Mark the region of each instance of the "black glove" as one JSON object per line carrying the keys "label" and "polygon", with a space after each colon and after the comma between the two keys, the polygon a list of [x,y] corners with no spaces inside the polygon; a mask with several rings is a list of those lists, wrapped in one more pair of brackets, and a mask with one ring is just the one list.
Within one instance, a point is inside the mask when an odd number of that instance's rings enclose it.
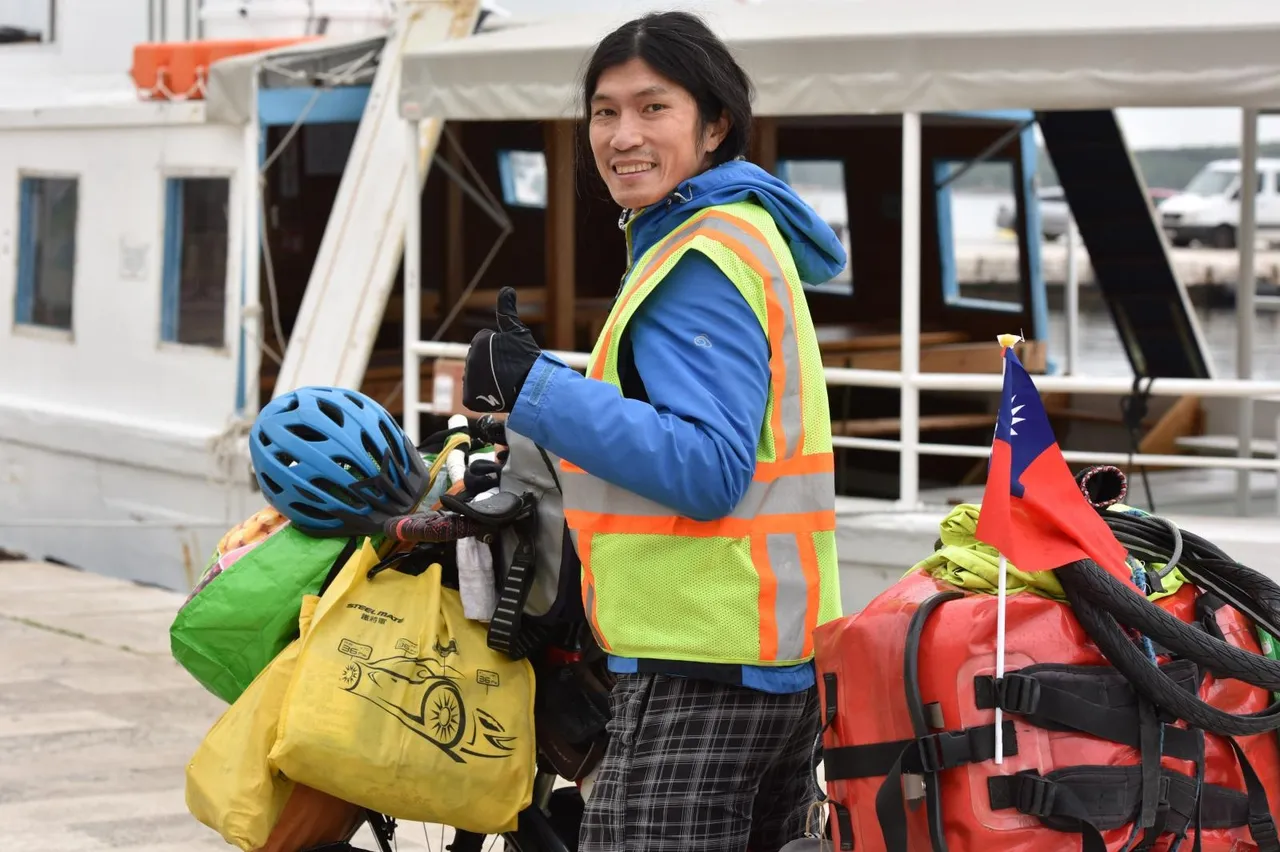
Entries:
{"label": "black glove", "polygon": [[499,293],[496,312],[498,331],[483,329],[473,337],[466,359],[463,380],[463,404],[470,410],[480,412],[510,412],[514,406],[527,375],[542,352],[527,326],[517,317],[516,292],[512,287],[503,287]]}

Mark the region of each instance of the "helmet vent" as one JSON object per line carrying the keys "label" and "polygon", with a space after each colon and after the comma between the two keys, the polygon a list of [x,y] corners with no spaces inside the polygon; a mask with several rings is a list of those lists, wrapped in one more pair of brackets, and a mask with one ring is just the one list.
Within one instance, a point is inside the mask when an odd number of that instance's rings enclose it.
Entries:
{"label": "helmet vent", "polygon": [[392,457],[395,464],[399,469],[408,466],[403,454],[403,439],[394,435],[386,422],[380,419],[378,424],[383,436],[391,450]]}
{"label": "helmet vent", "polygon": [[312,480],[311,484],[318,489],[323,491],[330,496],[340,501],[350,508],[357,509],[367,509],[367,505],[348,490],[327,479],[317,478]]}
{"label": "helmet vent", "polygon": [[259,474],[260,479],[270,490],[276,494],[282,493],[284,489],[268,476],[265,474]]}
{"label": "helmet vent", "polygon": [[295,501],[289,505],[291,510],[299,514],[318,521],[330,521],[334,518],[328,513],[318,509],[305,503]]}
{"label": "helmet vent", "polygon": [[362,478],[364,469],[353,460],[349,458],[341,456],[334,456],[331,461],[343,468],[347,472],[351,474],[356,478]]}
{"label": "helmet vent", "polygon": [[290,424],[285,427],[289,432],[306,441],[313,442],[323,442],[329,439],[325,435],[316,429],[306,424]]}
{"label": "helmet vent", "polygon": [[362,431],[361,436],[362,445],[377,469],[380,469],[382,454],[374,443],[372,439],[366,432]]}
{"label": "helmet vent", "polygon": [[284,402],[281,410],[285,412],[295,411],[299,408],[300,404],[297,394],[295,393],[290,395]]}
{"label": "helmet vent", "polygon": [[318,399],[316,402],[318,409],[337,425],[340,427],[344,426],[345,418],[341,409],[333,403],[323,399]]}
{"label": "helmet vent", "polygon": [[274,454],[277,461],[284,467],[291,467],[297,464],[297,461],[289,453],[282,451],[276,451]]}
{"label": "helmet vent", "polygon": [[348,400],[361,409],[365,408],[364,402],[358,395],[348,392],[344,394]]}
{"label": "helmet vent", "polygon": [[316,503],[324,502],[323,501],[319,494],[312,490],[305,488],[300,485],[296,485],[296,490],[301,496]]}

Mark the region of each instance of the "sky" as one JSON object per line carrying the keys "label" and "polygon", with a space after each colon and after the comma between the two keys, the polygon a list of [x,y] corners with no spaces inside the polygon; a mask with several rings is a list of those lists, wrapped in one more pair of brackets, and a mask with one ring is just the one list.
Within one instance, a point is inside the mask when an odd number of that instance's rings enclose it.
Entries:
{"label": "sky", "polygon": [[[1119,109],[1118,116],[1131,149],[1139,149],[1216,145],[1238,146],[1241,136],[1241,117],[1239,109],[1153,109]],[[493,0],[515,16],[526,17],[587,12],[606,5],[640,14],[653,8],[694,7],[708,4],[710,0],[569,0]],[[1280,116],[1263,116],[1259,123],[1259,141],[1280,141]],[[757,0],[757,2],[785,2],[785,0]]]}

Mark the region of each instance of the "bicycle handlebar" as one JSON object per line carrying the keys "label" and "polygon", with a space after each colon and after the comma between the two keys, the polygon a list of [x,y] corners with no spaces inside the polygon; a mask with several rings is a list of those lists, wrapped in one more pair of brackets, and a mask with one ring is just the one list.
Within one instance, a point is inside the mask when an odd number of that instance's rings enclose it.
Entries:
{"label": "bicycle handlebar", "polygon": [[448,512],[427,512],[393,517],[384,524],[384,533],[393,540],[408,543],[427,543],[444,542],[473,537],[485,531],[485,527],[476,521],[459,514]]}

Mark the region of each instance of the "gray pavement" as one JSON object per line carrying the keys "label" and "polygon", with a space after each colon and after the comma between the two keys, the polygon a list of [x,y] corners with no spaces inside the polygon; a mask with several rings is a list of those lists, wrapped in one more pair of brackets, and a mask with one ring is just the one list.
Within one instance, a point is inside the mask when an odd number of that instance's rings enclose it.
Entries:
{"label": "gray pavement", "polygon": [[[183,595],[44,563],[0,561],[0,848],[17,852],[99,852],[104,849],[137,852],[222,852],[235,849],[189,815],[184,802],[184,769],[191,755],[226,705],[203,689],[169,656],[168,628]],[[443,850],[441,829],[420,824],[401,824],[399,850]],[[375,849],[367,834],[357,836],[358,846]]]}

